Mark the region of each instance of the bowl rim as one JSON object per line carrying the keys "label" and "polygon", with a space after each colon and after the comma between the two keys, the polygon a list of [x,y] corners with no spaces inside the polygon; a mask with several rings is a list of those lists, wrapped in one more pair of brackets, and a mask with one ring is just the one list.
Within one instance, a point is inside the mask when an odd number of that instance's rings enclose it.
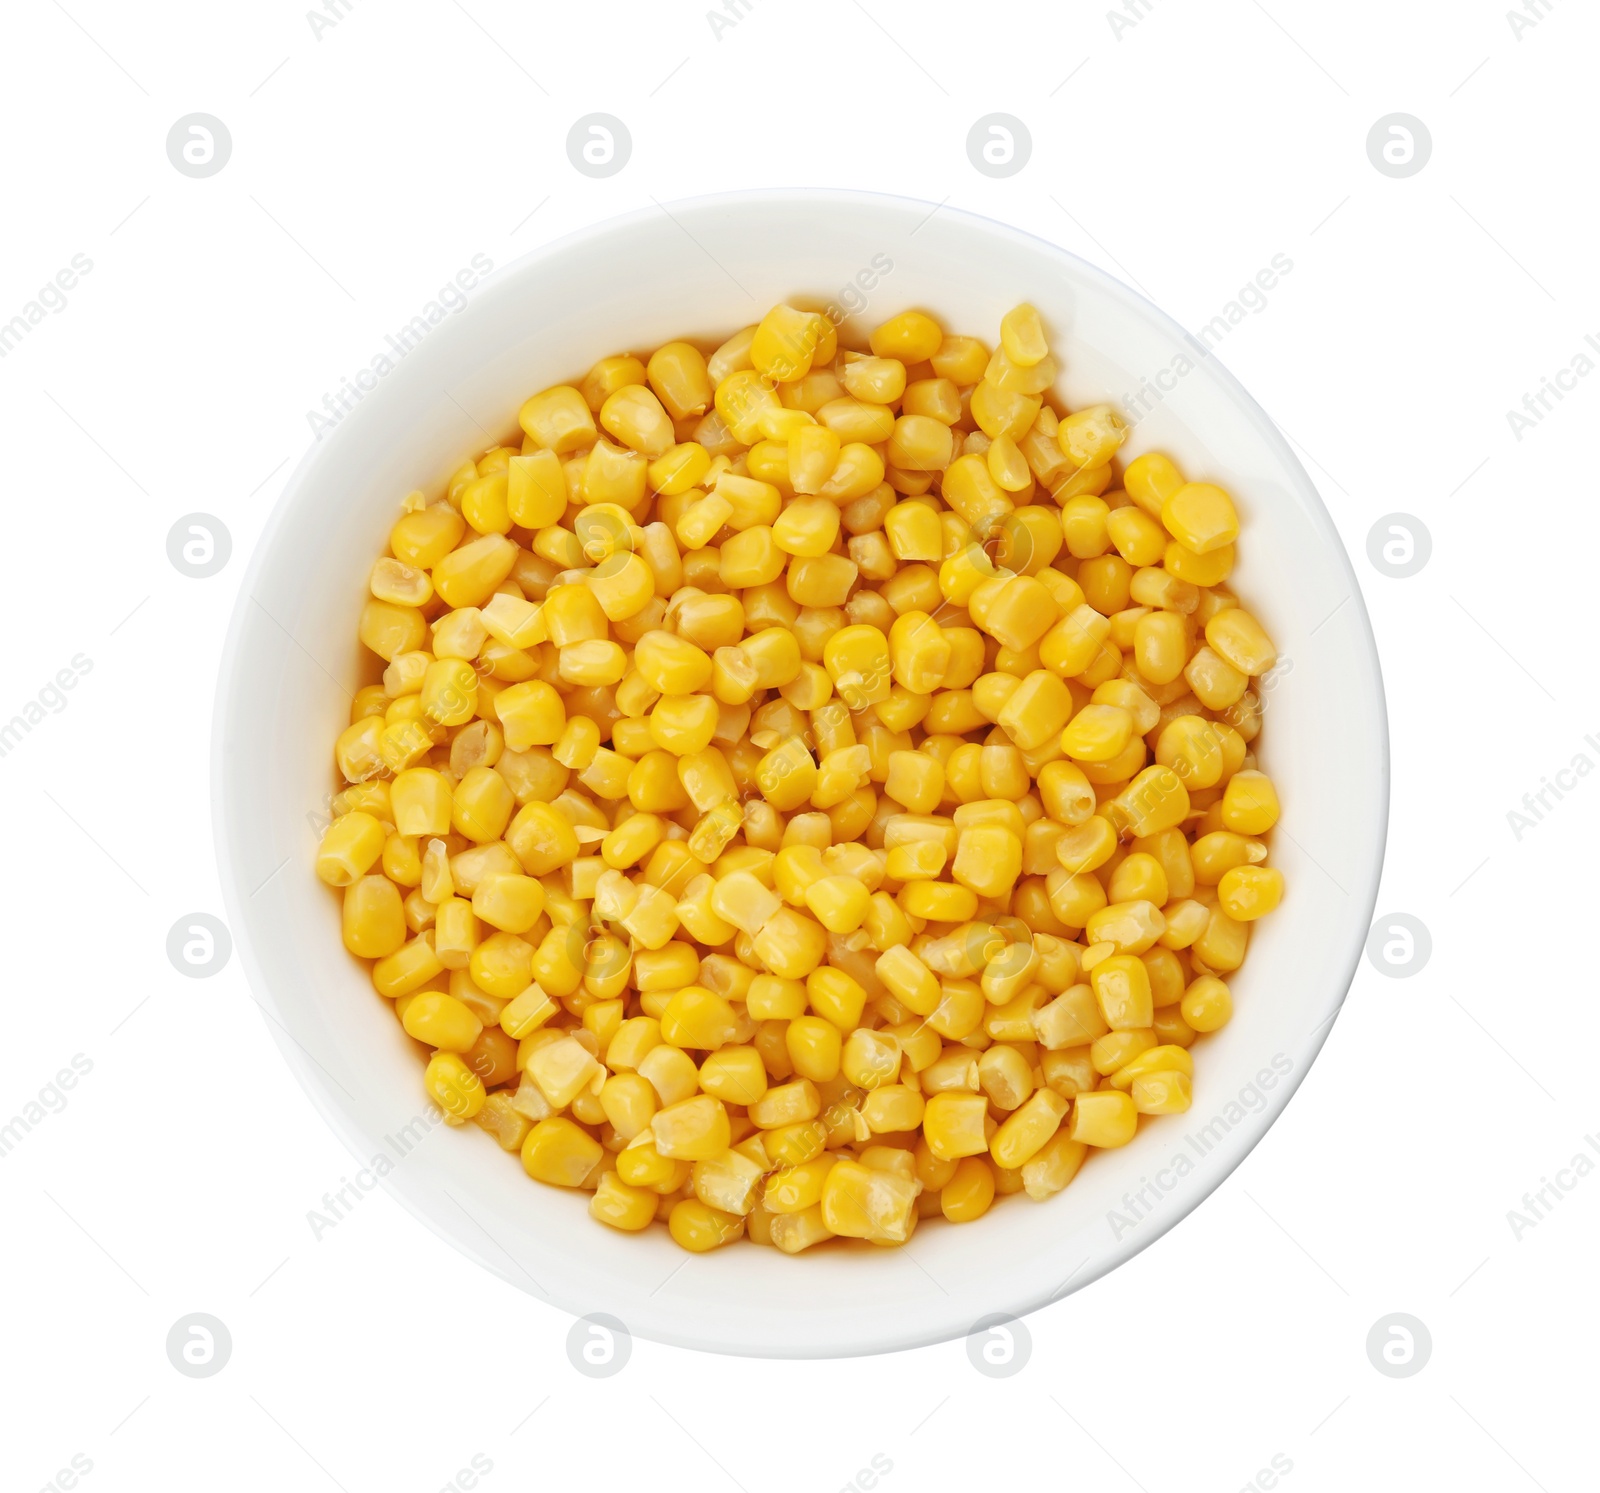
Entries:
{"label": "bowl rim", "polygon": [[[1280,465],[1349,589],[1356,627],[1352,645],[1369,698],[1377,753],[1369,857],[1354,895],[1350,941],[1331,983],[1338,993],[1327,1014],[1296,1052],[1295,1066],[1254,1114],[1218,1144],[1205,1180],[1180,1209],[1113,1243],[1071,1286],[1015,1299],[1005,1321],[1030,1314],[1087,1286],[1142,1252],[1210,1198],[1274,1126],[1316,1061],[1354,983],[1376,906],[1386,854],[1391,787],[1391,751],[1383,670],[1371,619],[1351,558],[1320,493],[1283,432],[1214,351],[1206,351],[1205,366]],[[228,924],[254,1002],[290,1069],[325,1121],[359,1162],[366,1153],[363,1129],[337,1104],[315,1061],[277,1016],[277,1001],[255,955],[242,885],[233,859],[226,775],[227,724],[238,680],[235,666],[255,588],[304,485],[356,422],[342,420],[325,440],[312,440],[285,480],[253,546],[224,637],[215,689],[209,757],[212,837]],[[664,213],[675,221],[682,215],[792,203],[852,209],[865,207],[949,214],[987,234],[1015,240],[1056,257],[1067,269],[1181,343],[1195,344],[1191,333],[1146,296],[1073,252],[1037,234],[978,212],[895,193],[843,188],[761,188],[694,195],[607,217],[536,246],[486,275],[470,299],[475,302],[511,281],[536,273],[541,263]],[[780,1346],[629,1325],[638,1336],[695,1350],[750,1357],[827,1358],[895,1352],[951,1340],[968,1330],[944,1322],[921,1328],[909,1314],[901,1332],[843,1344]],[[384,1190],[436,1236],[521,1290],[517,1274],[492,1256],[470,1248],[407,1193],[384,1177]],[[552,1294],[545,1302],[577,1317],[577,1306]]]}

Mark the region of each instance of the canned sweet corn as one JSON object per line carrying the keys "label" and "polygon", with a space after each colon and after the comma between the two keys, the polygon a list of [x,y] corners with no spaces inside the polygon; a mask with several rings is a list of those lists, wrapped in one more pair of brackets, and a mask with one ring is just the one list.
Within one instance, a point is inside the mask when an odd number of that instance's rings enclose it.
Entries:
{"label": "canned sweet corn", "polygon": [[589,1193],[590,1216],[623,1233],[661,1226],[696,1253],[746,1238],[792,1255],[839,1237],[902,1245],[925,1219],[972,1222],[1010,1193],[1042,1201],[1068,1187],[1091,1151],[1127,1145],[1144,1117],[1184,1112],[1203,1076],[1189,1049],[1228,1021],[1251,930],[1286,894],[1269,840],[1281,803],[1259,760],[1263,676],[1279,659],[1264,623],[1228,588],[1242,522],[1232,495],[1153,450],[1125,460],[1132,429],[1110,403],[1066,410],[1044,319],[1025,302],[1002,318],[994,347],[908,308],[847,348],[829,314],[784,304],[713,348],[687,339],[599,360],[584,376],[528,397],[510,437],[462,464],[437,495],[412,494],[371,571],[355,631],[374,663],[332,751],[340,781],[314,871],[342,896],[342,935],[412,1039],[431,1049],[422,1087],[452,1125],[474,1121],[541,1183]]}

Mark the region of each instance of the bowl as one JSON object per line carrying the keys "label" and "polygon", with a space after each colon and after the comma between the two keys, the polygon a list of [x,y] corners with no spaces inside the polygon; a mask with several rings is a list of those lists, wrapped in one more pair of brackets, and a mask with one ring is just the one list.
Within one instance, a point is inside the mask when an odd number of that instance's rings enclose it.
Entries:
{"label": "bowl", "polygon": [[[842,1356],[907,1348],[960,1336],[994,1313],[1017,1317],[1082,1288],[1161,1236],[1221,1183],[1274,1122],[1321,1047],[1350,982],[1370,924],[1384,846],[1388,790],[1387,731],[1378,657],[1357,582],[1336,530],[1306,473],[1261,408],[1194,338],[1126,286],[1051,244],[978,216],[901,198],[839,191],[705,197],[622,217],[568,237],[495,272],[467,304],[377,371],[292,474],[251,559],[222,655],[212,753],[214,834],[229,918],[247,976],[289,1066],[360,1164],[429,1227],[488,1270],[573,1314],[609,1313],[639,1336],[704,1350],[768,1357]],[[436,490],[462,459],[515,430],[519,404],[535,390],[579,376],[600,356],[684,336],[719,340],[784,298],[847,312],[845,338],[908,306],[926,308],[952,330],[994,340],[1001,315],[1022,299],[1041,309],[1064,369],[1054,392],[1073,406],[1111,399],[1135,425],[1123,456],[1163,449],[1193,478],[1217,482],[1234,494],[1244,529],[1234,584],[1276,640],[1283,661],[1266,693],[1261,758],[1285,805],[1272,856],[1289,881],[1282,909],[1257,927],[1229,1026],[1198,1046],[1193,1110],[1146,1123],[1127,1148],[1092,1155],[1068,1189],[1044,1203],[1007,1198],[972,1225],[926,1224],[902,1250],[835,1244],[793,1258],[748,1244],[689,1257],[660,1230],[623,1236],[587,1217],[588,1196],[537,1185],[478,1127],[447,1128],[425,1104],[418,1052],[340,941],[338,899],[313,876],[312,860],[334,787],[331,748],[357,686],[376,677],[355,638],[363,580],[410,489]]]}

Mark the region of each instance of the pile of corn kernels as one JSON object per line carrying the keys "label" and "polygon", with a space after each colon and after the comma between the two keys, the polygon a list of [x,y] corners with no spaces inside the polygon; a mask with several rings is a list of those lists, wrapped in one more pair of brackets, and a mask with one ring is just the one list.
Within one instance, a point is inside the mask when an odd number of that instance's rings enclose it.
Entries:
{"label": "pile of corn kernels", "polygon": [[838,1236],[899,1245],[924,1217],[974,1221],[1001,1193],[1044,1199],[1067,1187],[1090,1149],[1127,1144],[1141,1119],[1190,1107],[1195,1039],[1226,1024],[1251,922],[1279,904],[1283,876],[1264,864],[1278,797],[1252,755],[1274,645],[1227,587],[1239,524],[1230,496],[1153,452],[1121,464],[1126,427],[1107,404],[1063,414],[1049,398],[1059,370],[1031,305],[1004,317],[997,350],[909,310],[875,328],[868,351],[845,351],[828,316],[780,305],[709,354],[686,341],[599,361],[580,382],[536,393],[520,410],[520,436],[463,465],[435,500],[413,492],[373,572],[358,634],[386,668],[357,698],[335,752],[343,783],[315,867],[343,896],[343,939],[427,1057],[424,1088],[452,1123],[476,1122],[542,1183],[587,1191],[594,1219],[633,1232],[659,1220],[691,1252],[748,1237],[792,1254]]}

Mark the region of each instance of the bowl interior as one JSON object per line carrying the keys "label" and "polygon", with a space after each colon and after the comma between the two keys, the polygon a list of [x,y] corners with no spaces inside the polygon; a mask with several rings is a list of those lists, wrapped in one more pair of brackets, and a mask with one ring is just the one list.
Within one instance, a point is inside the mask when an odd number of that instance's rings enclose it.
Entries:
{"label": "bowl interior", "polygon": [[[418,1216],[491,1271],[576,1313],[607,1310],[643,1336],[719,1351],[790,1356],[882,1351],[957,1336],[988,1312],[1023,1313],[1085,1284],[1154,1239],[1214,1188],[1265,1131],[1314,1057],[1347,986],[1372,914],[1387,810],[1387,752],[1381,683],[1365,609],[1340,541],[1306,474],[1256,405],[1194,340],[1132,292],[1055,247],[976,217],[903,200],[841,193],[703,199],[605,224],[499,271],[469,305],[373,376],[371,389],[310,452],[290,482],[253,559],[223,658],[213,770],[217,843],[231,920],[253,986],[291,1066],[363,1164],[389,1161],[385,1182]],[[1093,1155],[1066,1192],[1042,1204],[1010,1198],[973,1226],[925,1225],[904,1250],[833,1246],[795,1258],[747,1247],[687,1258],[658,1230],[619,1236],[586,1217],[587,1197],[536,1185],[480,1130],[435,1124],[422,1096],[419,1054],[339,941],[337,899],[312,876],[311,860],[332,792],[331,740],[347,721],[350,694],[376,674],[354,638],[364,579],[408,490],[436,488],[461,460],[508,434],[528,393],[580,375],[599,357],[681,336],[716,341],[786,297],[848,311],[844,339],[907,306],[928,309],[950,330],[994,340],[1001,315],[1024,298],[1042,310],[1064,369],[1055,393],[1073,405],[1112,399],[1136,425],[1124,455],[1164,449],[1191,478],[1217,481],[1235,496],[1244,528],[1233,585],[1274,636],[1285,662],[1267,699],[1260,758],[1278,783],[1286,815],[1273,849],[1290,887],[1282,909],[1258,929],[1235,986],[1236,1018],[1197,1047],[1194,1110],[1146,1125],[1127,1149]]]}

